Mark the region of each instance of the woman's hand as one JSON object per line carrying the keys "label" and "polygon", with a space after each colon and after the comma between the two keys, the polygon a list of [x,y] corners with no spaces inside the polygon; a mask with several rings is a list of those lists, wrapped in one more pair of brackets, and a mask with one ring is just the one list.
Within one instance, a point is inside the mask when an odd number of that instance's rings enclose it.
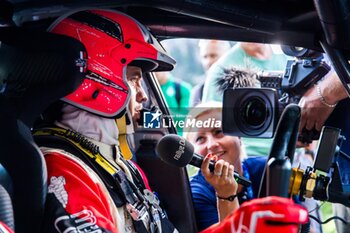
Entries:
{"label": "woman's hand", "polygon": [[[221,221],[234,211],[239,208],[238,198],[234,198],[233,200],[226,200],[221,198],[227,198],[237,194],[238,185],[234,178],[234,166],[223,160],[218,160],[217,156],[213,156],[209,153],[204,159],[201,168],[202,173],[204,176],[207,182],[213,186],[216,192],[217,197],[222,197],[218,199],[217,204],[219,221]],[[216,161],[214,172],[210,172],[209,167],[209,163],[211,159]]]}
{"label": "woman's hand", "polygon": [[[203,174],[207,182],[213,186],[216,191],[217,196],[224,197],[228,197],[237,194],[238,185],[234,178],[234,166],[223,160],[218,160],[217,156],[213,156],[209,154],[205,156],[201,167],[202,174]],[[216,161],[214,172],[210,172],[209,168],[209,164],[210,160]]]}

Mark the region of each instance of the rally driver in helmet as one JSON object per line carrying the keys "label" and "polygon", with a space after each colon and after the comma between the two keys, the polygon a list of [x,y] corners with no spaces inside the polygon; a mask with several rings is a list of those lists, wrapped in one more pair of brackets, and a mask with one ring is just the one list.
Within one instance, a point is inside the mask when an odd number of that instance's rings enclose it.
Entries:
{"label": "rally driver in helmet", "polygon": [[122,117],[127,112],[139,111],[140,109],[127,108],[129,99],[133,98],[140,102],[147,100],[140,84],[143,72],[156,71],[168,71],[174,67],[175,62],[166,52],[146,28],[134,19],[120,12],[108,10],[85,10],[70,14],[57,20],[50,28],[50,32],[66,35],[79,40],[85,45],[88,54],[87,65],[87,74],[82,84],[72,93],[62,99],[63,103],[60,108],[61,116],[49,127],[39,127],[34,130],[34,135],[45,156],[48,173],[48,191],[43,232],[177,232],[160,207],[158,199],[146,186],[142,175],[139,170],[124,158],[118,140],[119,130],[115,119]]}

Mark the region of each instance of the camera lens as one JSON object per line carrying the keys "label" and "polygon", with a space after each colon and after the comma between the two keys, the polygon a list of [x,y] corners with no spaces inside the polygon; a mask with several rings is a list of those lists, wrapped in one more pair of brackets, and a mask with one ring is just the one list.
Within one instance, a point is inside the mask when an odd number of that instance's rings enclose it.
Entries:
{"label": "camera lens", "polygon": [[273,133],[278,119],[278,98],[276,89],[266,88],[236,88],[234,89],[229,89],[225,90],[224,95],[223,112],[222,116],[223,120],[222,127],[224,133],[233,136],[264,138],[269,138],[273,137]]}
{"label": "camera lens", "polygon": [[268,110],[265,103],[261,98],[257,97],[251,97],[246,100],[242,105],[241,113],[242,115],[242,119],[247,125],[248,126],[252,128],[258,128],[262,126],[265,122],[268,116]]}

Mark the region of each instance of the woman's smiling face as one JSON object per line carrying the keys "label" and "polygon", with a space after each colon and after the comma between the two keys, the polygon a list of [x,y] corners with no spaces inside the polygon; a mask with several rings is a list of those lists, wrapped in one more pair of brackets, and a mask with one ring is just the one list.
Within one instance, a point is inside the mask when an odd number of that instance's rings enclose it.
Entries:
{"label": "woman's smiling face", "polygon": [[[218,159],[222,159],[234,165],[241,162],[240,158],[241,150],[241,142],[239,137],[227,136],[224,135],[221,128],[215,127],[210,128],[197,128],[190,133],[188,138],[190,142],[194,144],[195,152],[203,156],[207,155],[209,153],[218,156]],[[215,110],[208,111],[201,114],[196,118],[196,121],[205,121],[211,118],[221,121],[221,111],[217,109],[213,109]]]}

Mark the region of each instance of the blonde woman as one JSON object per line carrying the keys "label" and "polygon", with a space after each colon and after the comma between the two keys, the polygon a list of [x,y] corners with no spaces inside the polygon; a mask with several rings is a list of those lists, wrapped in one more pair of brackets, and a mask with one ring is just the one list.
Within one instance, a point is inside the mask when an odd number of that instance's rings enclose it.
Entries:
{"label": "blonde woman", "polygon": [[[239,207],[239,203],[255,198],[257,195],[263,170],[266,162],[266,157],[253,157],[245,158],[244,151],[240,137],[227,136],[223,134],[221,127],[221,103],[214,102],[197,105],[188,115],[188,119],[202,122],[195,125],[204,127],[194,127],[187,129],[184,136],[195,146],[195,153],[205,156],[201,169],[191,180],[191,186],[198,229],[200,231],[224,219],[226,216]],[[252,180],[252,185],[248,189],[237,184],[233,177],[234,170],[246,178]],[[209,171],[209,161],[211,159],[216,161],[215,169],[213,173]]]}

